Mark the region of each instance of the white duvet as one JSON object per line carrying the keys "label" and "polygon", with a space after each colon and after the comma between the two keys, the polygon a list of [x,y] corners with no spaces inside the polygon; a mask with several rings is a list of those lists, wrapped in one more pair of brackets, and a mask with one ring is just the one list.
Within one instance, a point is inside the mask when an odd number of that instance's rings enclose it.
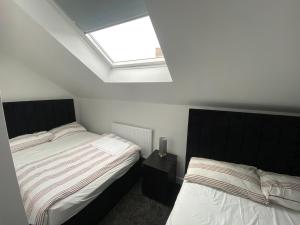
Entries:
{"label": "white duvet", "polygon": [[184,182],[177,198],[176,202],[167,222],[167,225],[300,225],[300,212],[291,210],[283,207],[274,205],[270,206],[265,206],[255,202],[228,194],[218,190],[197,184]]}
{"label": "white duvet", "polygon": [[[112,183],[126,173],[130,168],[139,158],[139,154],[138,152],[102,176],[79,191],[64,199],[51,206],[48,212],[45,225],[58,225],[63,223],[82,209],[89,203],[93,200],[100,194]],[[18,167],[29,162],[34,161],[65,150],[65,149],[73,147],[90,140],[101,136],[88,132],[81,132],[60,138],[55,141],[43,144],[17,152],[13,154],[13,158],[15,166]]]}

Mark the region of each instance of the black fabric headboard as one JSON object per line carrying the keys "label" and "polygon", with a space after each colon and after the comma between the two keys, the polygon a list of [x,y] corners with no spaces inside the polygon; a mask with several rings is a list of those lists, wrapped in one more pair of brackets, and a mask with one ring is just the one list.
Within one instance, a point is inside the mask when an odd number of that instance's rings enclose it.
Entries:
{"label": "black fabric headboard", "polygon": [[257,168],[278,173],[300,176],[300,117],[259,114],[208,110],[190,109],[189,113],[189,117],[186,158],[186,169],[191,157],[201,157],[230,162],[256,166]]}
{"label": "black fabric headboard", "polygon": [[33,101],[11,102],[7,102],[3,103],[3,105],[6,122],[9,138],[12,138],[20,135],[32,133],[42,131],[46,131],[59,126],[76,121],[74,106],[74,103],[72,99],[63,99],[61,100],[51,100]]}

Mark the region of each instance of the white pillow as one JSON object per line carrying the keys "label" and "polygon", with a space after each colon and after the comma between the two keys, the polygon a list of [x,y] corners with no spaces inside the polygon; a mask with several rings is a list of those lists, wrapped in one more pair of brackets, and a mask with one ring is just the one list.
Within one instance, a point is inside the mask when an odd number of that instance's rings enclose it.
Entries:
{"label": "white pillow", "polygon": [[12,153],[28,148],[44,143],[49,142],[53,137],[53,135],[51,133],[44,131],[32,134],[30,134],[22,135],[11,139],[9,140],[10,146]]}
{"label": "white pillow", "polygon": [[261,190],[260,181],[258,174],[256,173],[257,169],[255,167],[238,164],[224,162],[202,158],[192,158],[189,164],[187,172],[184,179],[188,182],[196,183],[218,189],[230,194],[252,200],[259,203],[264,204],[269,204],[266,198],[263,194]]}
{"label": "white pillow", "polygon": [[291,176],[262,171],[263,170],[258,170],[258,174],[260,175],[262,191],[268,200],[272,203],[280,205],[295,210],[300,211],[300,177]]}
{"label": "white pillow", "polygon": [[49,131],[49,132],[53,134],[53,138],[52,141],[53,141],[64,136],[72,134],[78,132],[86,131],[86,130],[83,126],[76,122],[73,122],[53,129]]}

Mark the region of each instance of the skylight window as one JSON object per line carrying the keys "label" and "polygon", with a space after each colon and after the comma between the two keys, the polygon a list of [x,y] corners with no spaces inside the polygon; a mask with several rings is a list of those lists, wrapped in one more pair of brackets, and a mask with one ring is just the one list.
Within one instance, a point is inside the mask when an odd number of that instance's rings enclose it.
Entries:
{"label": "skylight window", "polygon": [[155,32],[153,27],[149,16],[137,19],[117,25],[106,28],[93,32],[87,34],[87,36],[92,42],[108,59],[112,65],[123,65],[145,63],[160,62],[164,62],[164,58]]}

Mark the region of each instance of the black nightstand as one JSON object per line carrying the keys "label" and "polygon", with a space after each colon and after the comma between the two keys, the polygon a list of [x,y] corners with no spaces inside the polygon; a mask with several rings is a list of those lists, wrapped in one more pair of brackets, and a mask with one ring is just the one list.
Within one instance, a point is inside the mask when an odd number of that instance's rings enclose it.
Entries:
{"label": "black nightstand", "polygon": [[147,196],[164,204],[169,205],[173,203],[174,197],[174,191],[176,188],[176,176],[177,156],[169,153],[165,157],[161,158],[158,154],[158,150],[155,150],[142,164],[142,175],[143,173],[142,182],[142,188],[143,194]]}

